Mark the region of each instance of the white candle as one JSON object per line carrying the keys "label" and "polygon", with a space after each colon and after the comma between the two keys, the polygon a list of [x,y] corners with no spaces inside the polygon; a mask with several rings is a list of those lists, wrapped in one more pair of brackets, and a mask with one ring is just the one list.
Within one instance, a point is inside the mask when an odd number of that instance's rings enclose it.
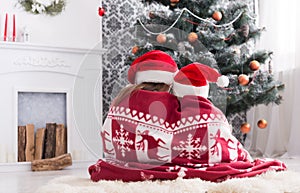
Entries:
{"label": "white candle", "polygon": [[29,32],[27,27],[24,27],[23,30],[23,35],[22,33],[23,38],[23,42],[29,42],[29,37],[30,39],[29,34]]}

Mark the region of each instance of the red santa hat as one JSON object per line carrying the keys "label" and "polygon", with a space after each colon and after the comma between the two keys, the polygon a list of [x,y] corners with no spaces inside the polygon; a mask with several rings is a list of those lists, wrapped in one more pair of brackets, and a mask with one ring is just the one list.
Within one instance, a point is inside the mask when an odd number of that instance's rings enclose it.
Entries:
{"label": "red santa hat", "polygon": [[164,52],[159,50],[154,50],[148,52],[134,60],[130,67],[128,71],[128,81],[133,84],[139,84],[143,82],[152,82],[161,83],[172,84],[173,80],[173,76],[176,71],[178,70],[177,65],[173,58]]}
{"label": "red santa hat", "polygon": [[215,69],[203,64],[197,63],[192,63],[182,68],[178,71],[174,77],[173,88],[174,94],[179,97],[183,97],[185,95],[192,95],[201,96],[206,98],[208,97],[209,89],[209,82],[213,82],[217,83],[217,85],[221,87],[225,87],[229,85],[229,81],[227,77],[222,75]]}

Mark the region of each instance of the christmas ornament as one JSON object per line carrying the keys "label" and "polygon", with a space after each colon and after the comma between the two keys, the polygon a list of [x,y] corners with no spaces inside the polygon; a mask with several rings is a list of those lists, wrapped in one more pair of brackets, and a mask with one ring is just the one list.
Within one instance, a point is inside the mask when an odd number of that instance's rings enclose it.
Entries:
{"label": "christmas ornament", "polygon": [[222,18],[222,13],[219,11],[215,11],[212,16],[212,18],[216,21],[220,21]]}
{"label": "christmas ornament", "polygon": [[193,32],[189,33],[188,37],[188,41],[191,43],[193,43],[198,40],[198,36],[197,33]]}
{"label": "christmas ornament", "polygon": [[153,11],[150,11],[149,14],[149,18],[154,19],[155,17],[155,15]]}
{"label": "christmas ornament", "polygon": [[246,74],[242,74],[238,76],[238,81],[240,85],[244,86],[248,84],[249,82],[249,76],[245,75]]}
{"label": "christmas ornament", "polygon": [[177,5],[180,0],[170,0],[170,5],[173,7]]}
{"label": "christmas ornament", "polygon": [[260,63],[258,61],[254,60],[252,60],[249,65],[250,69],[253,71],[255,71],[259,69],[260,67]]}
{"label": "christmas ornament", "polygon": [[139,47],[138,46],[134,46],[132,49],[132,53],[135,54],[139,49]]}
{"label": "christmas ornament", "polygon": [[243,123],[240,128],[240,131],[244,134],[249,133],[251,129],[250,124],[248,123]]}
{"label": "christmas ornament", "polygon": [[100,15],[101,17],[104,16],[105,12],[105,9],[101,7],[99,7],[98,10],[99,17]]}
{"label": "christmas ornament", "polygon": [[264,119],[262,119],[257,122],[257,126],[261,129],[263,129],[267,127],[267,121]]}
{"label": "christmas ornament", "polygon": [[156,40],[158,43],[163,44],[166,42],[167,38],[165,34],[159,34],[158,36],[157,34]]}

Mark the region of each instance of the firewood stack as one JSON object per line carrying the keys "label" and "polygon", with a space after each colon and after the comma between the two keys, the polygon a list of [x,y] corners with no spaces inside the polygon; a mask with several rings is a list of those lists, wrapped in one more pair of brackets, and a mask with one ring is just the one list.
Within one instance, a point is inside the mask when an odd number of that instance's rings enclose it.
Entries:
{"label": "firewood stack", "polygon": [[67,153],[67,133],[64,124],[47,123],[45,128],[38,128],[35,133],[33,124],[28,124],[25,126],[18,126],[18,162],[31,162],[32,171],[60,170],[68,166],[72,165],[72,161],[71,154]]}

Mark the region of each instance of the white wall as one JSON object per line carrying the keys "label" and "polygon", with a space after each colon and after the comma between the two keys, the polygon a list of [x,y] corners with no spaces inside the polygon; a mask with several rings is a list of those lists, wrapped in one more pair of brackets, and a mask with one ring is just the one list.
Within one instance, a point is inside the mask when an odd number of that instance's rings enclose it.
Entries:
{"label": "white wall", "polygon": [[[12,88],[18,87],[27,88],[46,87],[41,85],[52,86],[57,89],[63,88],[72,91],[76,83],[71,80],[66,81],[64,78],[58,79],[51,84],[46,83],[42,84],[40,80],[47,79],[48,74],[38,81],[29,81],[27,76],[23,77],[18,71],[34,71],[40,68],[42,74],[56,69],[58,76],[61,72],[61,67],[47,67],[42,64],[38,67],[34,64],[28,65],[27,64],[17,65],[16,61],[22,61],[23,54],[31,57],[33,62],[45,58],[50,60],[57,58],[62,58],[68,65],[70,69],[73,69],[72,73],[76,74],[80,73],[80,68],[84,68],[86,64],[93,65],[93,69],[89,66],[96,74],[101,68],[101,62],[99,44],[102,34],[101,19],[98,15],[98,8],[102,0],[91,0],[87,1],[79,0],[67,0],[67,4],[65,10],[59,16],[36,15],[26,12],[20,7],[16,6],[17,0],[0,0],[0,66],[0,87],[5,96],[0,97],[0,106],[4,108],[0,113],[0,133],[2,137],[0,137],[0,162],[12,161],[16,160],[16,130],[11,130],[16,121],[14,120],[16,115],[13,98],[14,92]],[[24,26],[28,27],[30,34],[30,40],[29,44],[21,43],[16,44],[3,42],[5,13],[9,14],[9,25],[12,26],[12,20],[13,14],[16,14],[17,31],[18,41],[20,41],[21,32]],[[73,132],[70,136],[69,151],[80,155],[72,155],[81,159],[88,159],[89,153],[86,148],[86,142],[82,141],[77,132]],[[90,139],[90,135],[94,136],[94,139],[90,140],[89,148],[101,155],[101,146],[97,145],[100,139],[96,133],[91,131],[90,133],[86,132],[81,133],[85,139]],[[85,121],[88,123],[87,128],[77,128],[83,131],[93,128],[98,128],[95,120],[88,117]],[[17,79],[6,77],[11,74],[19,74]],[[75,125],[72,116],[70,119],[71,127]],[[97,45],[97,50],[93,50],[93,53],[87,54],[87,52],[96,47]],[[6,95],[10,101],[9,105],[4,99]],[[11,28],[8,35],[12,35]],[[95,86],[94,81],[93,83],[90,87]],[[61,49],[56,47],[67,47]],[[96,159],[93,155],[91,159]],[[73,112],[68,113],[73,115]]]}
{"label": "white wall", "polygon": [[[8,13],[9,17],[9,25],[12,26],[12,15],[16,13],[16,25],[19,38],[24,25],[28,27],[30,34],[30,43],[54,46],[70,47],[90,49],[94,47],[99,42],[101,37],[100,33],[101,29],[101,19],[98,15],[98,8],[100,4],[100,0],[91,0],[87,1],[77,0],[67,0],[65,9],[61,14],[56,16],[40,15],[36,15],[26,12],[18,4],[16,6],[17,0],[0,0],[0,30],[1,42],[3,39],[5,14]],[[11,35],[12,32],[8,34]]]}

